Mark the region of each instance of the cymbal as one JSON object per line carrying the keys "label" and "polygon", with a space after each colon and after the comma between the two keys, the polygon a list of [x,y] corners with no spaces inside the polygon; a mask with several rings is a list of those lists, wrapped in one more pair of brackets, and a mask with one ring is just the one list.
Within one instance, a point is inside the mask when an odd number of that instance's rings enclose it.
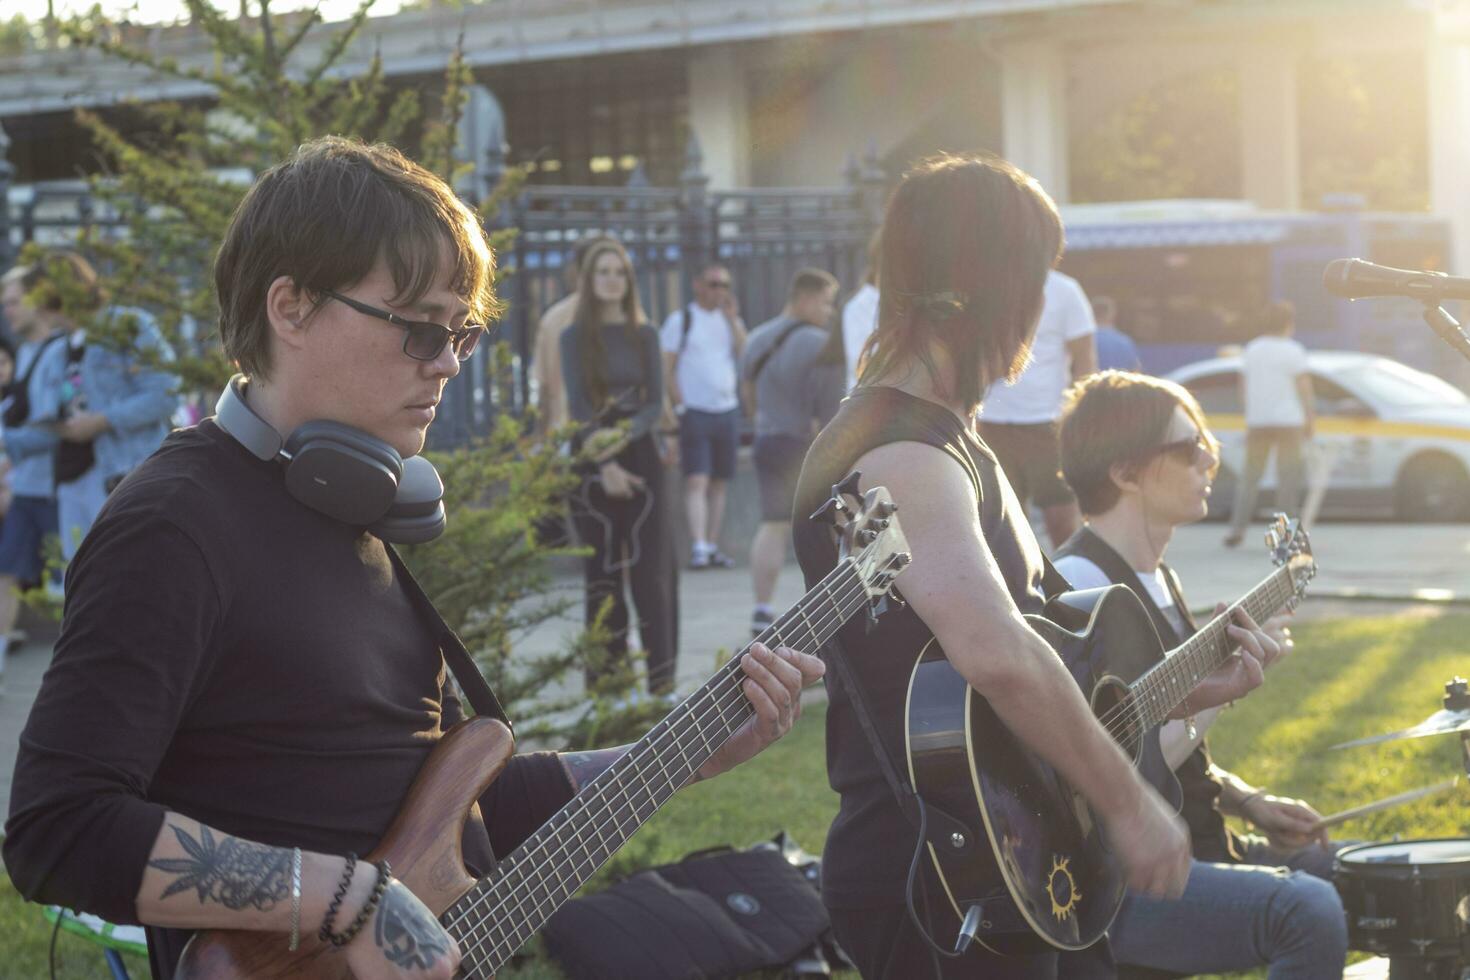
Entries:
{"label": "cymbal", "polygon": [[1470,709],[1461,709],[1455,710],[1441,709],[1413,727],[1399,731],[1346,742],[1332,746],[1333,750],[1397,740],[1412,739],[1441,734],[1449,734],[1470,731]]}
{"label": "cymbal", "polygon": [[1422,722],[1410,728],[1388,734],[1359,739],[1335,745],[1333,750],[1397,740],[1414,739],[1432,735],[1470,732],[1470,681],[1457,675],[1444,685],[1443,707]]}

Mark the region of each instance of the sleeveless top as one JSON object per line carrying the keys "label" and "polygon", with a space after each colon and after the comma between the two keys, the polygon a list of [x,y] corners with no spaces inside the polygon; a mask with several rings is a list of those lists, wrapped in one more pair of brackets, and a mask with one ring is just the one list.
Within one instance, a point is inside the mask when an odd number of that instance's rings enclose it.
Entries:
{"label": "sleeveless top", "polygon": [[[1182,790],[1181,814],[1191,832],[1193,857],[1201,861],[1221,863],[1239,863],[1242,852],[1218,809],[1217,801],[1222,789],[1220,782],[1210,774],[1211,759],[1206,741],[1202,741],[1176,771]],[[1189,629],[1181,636],[1140,582],[1136,573],[1115,549],[1085,525],[1057,550],[1057,556],[1073,555],[1091,560],[1111,582],[1128,587],[1143,603],[1166,649],[1176,648],[1198,630],[1185,602],[1177,574],[1168,566],[1160,563],[1176,609]]]}
{"label": "sleeveless top", "polygon": [[[962,468],[976,491],[982,532],[1010,594],[1023,613],[1038,613],[1043,605],[1043,554],[1010,486],[989,448],[950,411],[892,387],[859,387],[842,404],[835,418],[817,437],[806,458],[795,497],[795,514],[810,515],[830,497],[832,485],[841,481],[865,453],[892,442],[923,442],[944,451]],[[827,765],[830,785],[840,796],[840,809],[829,830],[822,865],[823,900],[831,908],[860,908],[900,904],[917,834],[901,811],[841,683],[828,680]],[[919,652],[933,635],[911,608],[890,603],[871,630],[861,613],[840,630],[828,654],[846,657],[861,687],[875,726],[898,773],[904,773],[905,705],[909,675]],[[809,589],[837,563],[836,547],[830,527],[799,519],[793,525],[794,546]],[[906,502],[896,499],[900,524]]]}

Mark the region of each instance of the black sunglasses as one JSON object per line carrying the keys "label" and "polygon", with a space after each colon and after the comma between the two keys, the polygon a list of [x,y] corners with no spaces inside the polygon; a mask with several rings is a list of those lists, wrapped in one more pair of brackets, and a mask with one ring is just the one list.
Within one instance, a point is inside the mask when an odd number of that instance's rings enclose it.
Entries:
{"label": "black sunglasses", "polygon": [[487,329],[484,325],[468,323],[456,330],[434,322],[408,319],[388,311],[365,304],[330,290],[321,290],[323,294],[342,303],[357,312],[383,320],[406,331],[402,352],[411,358],[423,361],[435,361],[447,344],[451,345],[457,359],[462,362],[470,358]]}
{"label": "black sunglasses", "polygon": [[1190,438],[1166,443],[1152,448],[1146,451],[1143,458],[1151,458],[1163,455],[1169,455],[1189,466],[1198,466],[1206,457],[1214,451],[1213,443],[1204,434],[1197,434]]}

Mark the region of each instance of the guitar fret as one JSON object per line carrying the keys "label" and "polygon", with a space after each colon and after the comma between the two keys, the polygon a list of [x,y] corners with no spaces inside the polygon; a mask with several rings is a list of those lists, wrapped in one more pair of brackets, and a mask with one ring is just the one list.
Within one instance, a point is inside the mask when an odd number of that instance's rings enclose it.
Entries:
{"label": "guitar fret", "polygon": [[[474,960],[466,956],[473,969],[489,977],[536,931],[555,908],[613,854],[679,787],[686,783],[753,711],[740,689],[743,676],[737,657],[597,778],[499,865],[496,878],[486,878],[451,907],[441,919],[465,948],[475,948]],[[818,646],[867,600],[863,580],[850,560],[838,565],[765,634],[773,645]]]}

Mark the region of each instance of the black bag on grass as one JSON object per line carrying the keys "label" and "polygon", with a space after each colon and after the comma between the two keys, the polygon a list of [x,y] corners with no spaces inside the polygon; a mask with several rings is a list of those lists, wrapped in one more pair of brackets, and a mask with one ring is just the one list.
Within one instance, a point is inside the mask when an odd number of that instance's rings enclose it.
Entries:
{"label": "black bag on grass", "polygon": [[823,960],[819,948],[830,931],[830,921],[814,884],[775,847],[763,846],[744,851],[724,849],[696,853],[678,863],[640,872],[601,892],[570,901],[551,917],[543,932],[548,951],[570,980],[597,978],[639,980],[711,980]]}

